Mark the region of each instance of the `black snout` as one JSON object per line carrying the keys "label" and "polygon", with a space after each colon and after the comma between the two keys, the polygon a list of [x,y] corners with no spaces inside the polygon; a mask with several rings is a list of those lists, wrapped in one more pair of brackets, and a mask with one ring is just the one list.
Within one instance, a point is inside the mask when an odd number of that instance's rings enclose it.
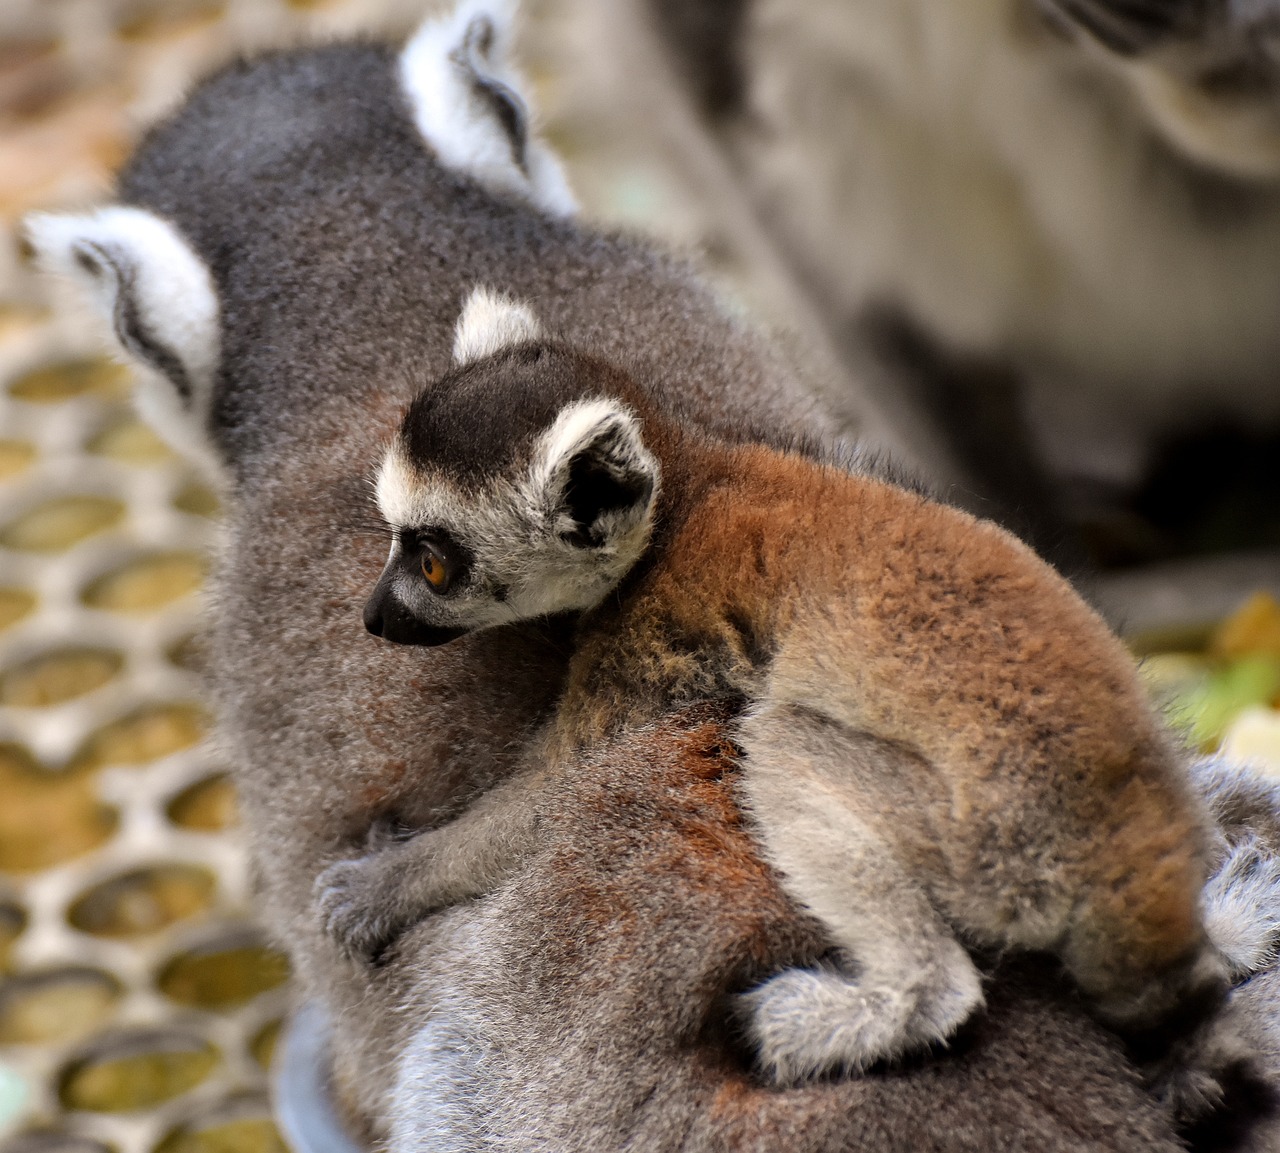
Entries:
{"label": "black snout", "polygon": [[414,616],[389,590],[380,587],[375,590],[363,610],[363,620],[366,628],[370,633],[392,643],[406,645],[435,646],[441,645],[465,635],[468,630],[464,628],[445,628],[427,625]]}

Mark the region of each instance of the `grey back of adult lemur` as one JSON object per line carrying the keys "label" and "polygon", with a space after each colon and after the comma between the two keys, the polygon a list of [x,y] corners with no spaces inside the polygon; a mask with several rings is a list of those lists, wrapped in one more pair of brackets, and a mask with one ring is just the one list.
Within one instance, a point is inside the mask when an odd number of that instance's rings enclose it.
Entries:
{"label": "grey back of adult lemur", "polygon": [[[408,1004],[421,1027],[406,1051],[393,1108],[394,1150],[421,1153],[613,1150],[766,1153],[792,1151],[988,1153],[1014,1150],[1147,1152],[1186,1149],[1122,1056],[1118,1043],[1084,1016],[1049,968],[1026,963],[997,969],[989,987],[988,1011],[945,1050],[904,1066],[781,1092],[755,1080],[723,1006],[724,994],[782,966],[812,963],[827,946],[817,922],[798,917],[757,855],[733,803],[735,768],[723,718],[694,710],[621,737],[577,765],[545,797],[544,837],[529,866],[486,901],[444,915],[449,950],[433,951],[423,929],[414,934],[420,981]],[[1249,1130],[1250,1110],[1234,1105],[1200,1149],[1228,1149]]]}
{"label": "grey back of adult lemur", "polygon": [[419,387],[448,366],[456,316],[477,283],[532,301],[548,328],[621,360],[678,415],[731,438],[824,436],[832,432],[789,366],[729,315],[684,265],[632,239],[600,232],[512,194],[496,195],[436,158],[415,123],[389,46],[347,44],[265,57],[233,66],[199,86],[175,116],[153,128],[119,178],[119,200],[170,221],[207,268],[218,300],[220,356],[207,405],[206,433],[230,483],[228,537],[216,579],[212,671],[223,742],[237,773],[270,925],[290,950],[306,989],[345,1017],[344,1073],[369,1109],[379,1100],[395,1050],[393,1002],[376,999],[391,977],[356,973],[339,960],[310,912],[312,883],[323,867],[362,839],[375,818],[391,816],[411,828],[438,823],[510,771],[556,693],[567,652],[560,623],[467,640],[437,651],[394,649],[364,632],[360,610],[387,551],[368,483],[386,440]]}
{"label": "grey back of adult lemur", "polygon": [[[512,769],[555,697],[567,654],[563,621],[482,633],[441,649],[393,648],[366,634],[359,611],[386,552],[369,493],[369,473],[414,391],[448,365],[454,320],[477,283],[530,302],[549,329],[623,364],[677,415],[729,438],[827,436],[833,431],[782,360],[728,317],[686,268],[631,240],[601,234],[570,218],[552,183],[493,188],[432,153],[397,77],[395,52],[375,45],[343,45],[268,57],[229,68],[197,89],[183,108],[151,132],[120,179],[121,201],[171,223],[194,257],[180,286],[200,305],[204,272],[214,295],[165,332],[167,301],[146,260],[155,229],[128,217],[143,263],[130,263],[130,241],[110,220],[42,234],[90,276],[112,282],[110,317],[125,347],[175,384],[178,408],[196,416],[229,482],[229,531],[217,578],[212,667],[222,738],[238,778],[270,926],[290,950],[307,994],[323,999],[335,1021],[337,1080],[348,1111],[371,1136],[384,1131],[396,1084],[400,1149],[423,1148],[412,1119],[459,1098],[415,1098],[420,1053],[443,1030],[444,1075],[465,1083],[505,1040],[499,1032],[468,1034],[467,1015],[538,1007],[537,1020],[511,1021],[512,1090],[494,1117],[505,1148],[746,1149],[745,1126],[755,1114],[735,1103],[749,1083],[722,1007],[744,981],[821,953],[813,925],[786,906],[724,806],[701,819],[679,791],[680,773],[644,747],[583,767],[579,785],[546,796],[549,851],[495,898],[456,908],[418,927],[371,972],[340,959],[312,913],[312,882],[383,817],[417,829],[445,821]],[[1019,1119],[1045,1114],[1033,1129],[1040,1150],[1177,1148],[1116,1049],[1072,1007],[1022,998],[1008,1011],[996,995],[993,1020],[1009,1022],[971,1074],[928,1063],[832,1095],[769,1094],[770,1147],[796,1150],[986,1148],[988,1117],[1007,1106],[1017,1117],[999,1123],[1005,1148],[1021,1145]],[[713,870],[690,904],[681,846],[722,843],[752,883],[719,886]],[[767,905],[771,946],[749,945],[734,931],[748,901]],[[478,76],[471,113],[510,126],[501,86]],[[691,1018],[706,1032],[698,1063],[682,1050]],[[195,352],[169,340],[217,318]],[[637,1070],[674,1093],[632,1093]],[[499,1102],[501,1079],[461,1099]],[[605,896],[591,907],[578,900],[593,877]],[[620,873],[610,855],[618,844],[637,849]],[[460,1119],[461,1148],[483,1147]],[[461,42],[440,61],[467,66]],[[685,839],[661,838],[673,820]]]}

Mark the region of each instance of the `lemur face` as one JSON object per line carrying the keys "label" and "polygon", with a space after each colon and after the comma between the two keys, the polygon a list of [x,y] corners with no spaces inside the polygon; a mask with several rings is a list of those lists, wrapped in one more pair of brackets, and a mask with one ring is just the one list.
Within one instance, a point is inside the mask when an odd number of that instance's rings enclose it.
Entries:
{"label": "lemur face", "polygon": [[[637,418],[613,393],[618,370],[543,339],[526,309],[477,293],[459,325],[455,354],[460,366],[422,392],[409,409],[376,478],[378,507],[395,534],[390,556],[364,611],[368,631],[395,643],[437,645],[478,629],[596,606],[625,575],[646,549],[659,481],[659,464],[643,443]],[[477,323],[476,310],[488,310],[484,324]]]}

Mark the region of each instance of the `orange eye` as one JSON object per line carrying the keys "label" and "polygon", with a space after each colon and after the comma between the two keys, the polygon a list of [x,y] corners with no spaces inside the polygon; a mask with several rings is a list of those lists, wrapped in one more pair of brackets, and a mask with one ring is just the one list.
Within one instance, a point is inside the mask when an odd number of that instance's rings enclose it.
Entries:
{"label": "orange eye", "polygon": [[423,576],[436,592],[445,592],[451,580],[450,569],[443,555],[431,545],[425,545],[423,552],[421,563]]}

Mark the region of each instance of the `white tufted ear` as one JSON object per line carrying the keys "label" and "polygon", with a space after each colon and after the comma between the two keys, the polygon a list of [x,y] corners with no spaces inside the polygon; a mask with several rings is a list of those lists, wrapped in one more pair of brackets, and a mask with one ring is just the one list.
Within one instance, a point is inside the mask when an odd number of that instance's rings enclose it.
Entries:
{"label": "white tufted ear", "polygon": [[578,208],[555,153],[532,132],[524,82],[510,59],[515,0],[461,0],[451,13],[427,20],[402,51],[399,68],[401,81],[412,108],[416,124],[443,164],[470,176],[492,191],[513,193],[558,216],[572,215]]}
{"label": "white tufted ear", "polygon": [[544,338],[544,331],[529,306],[481,286],[474,289],[467,301],[456,325],[453,346],[453,361],[460,366],[482,359],[507,347]]}
{"label": "white tufted ear", "polygon": [[25,221],[25,233],[35,251],[38,268],[72,284],[105,324],[123,354],[138,368],[136,400],[140,412],[176,449],[219,471],[205,431],[211,393],[219,361],[219,304],[208,269],[172,224],[142,209],[114,205],[86,215],[34,214]]}
{"label": "white tufted ear", "polygon": [[569,403],[536,445],[531,474],[534,504],[549,510],[555,534],[567,544],[625,558],[628,568],[646,547],[660,480],[659,462],[644,444],[639,423],[631,411],[615,399],[597,398]]}

